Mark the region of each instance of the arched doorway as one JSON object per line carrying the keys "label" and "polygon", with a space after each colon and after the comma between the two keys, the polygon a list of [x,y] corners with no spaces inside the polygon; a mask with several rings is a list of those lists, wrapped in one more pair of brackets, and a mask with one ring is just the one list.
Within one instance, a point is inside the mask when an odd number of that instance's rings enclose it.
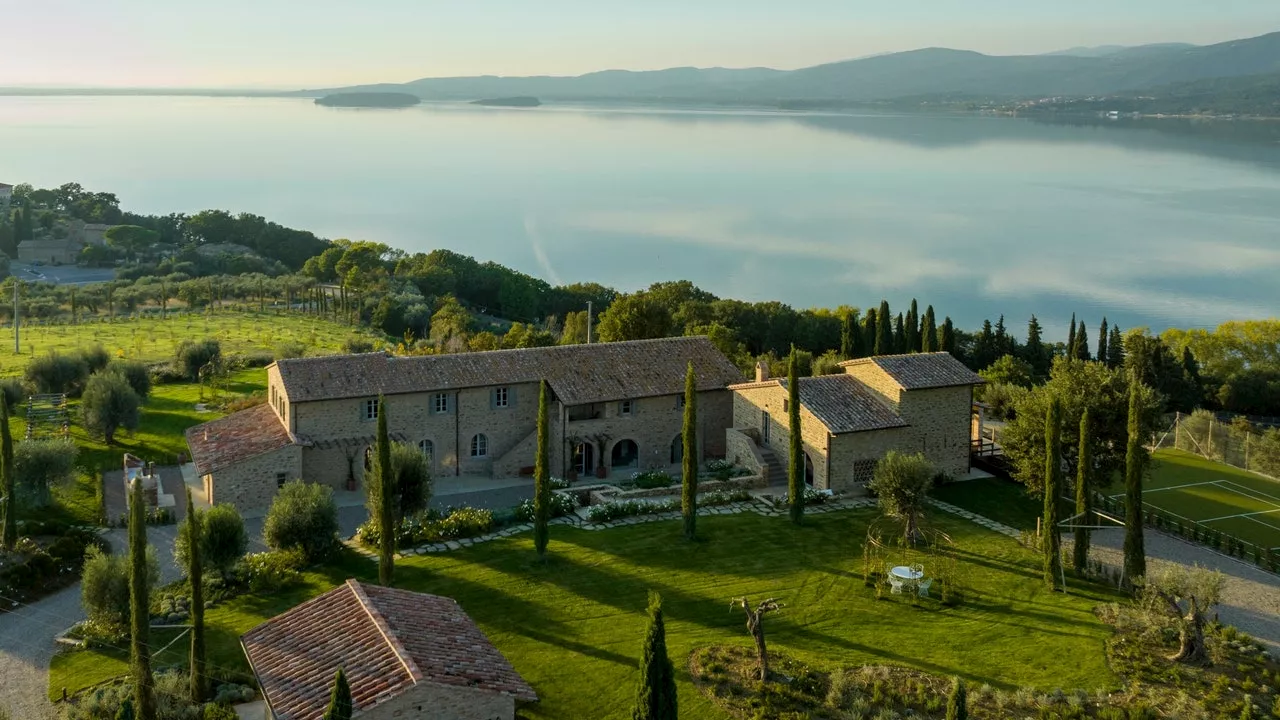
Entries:
{"label": "arched doorway", "polygon": [[575,445],[573,453],[573,466],[580,475],[589,475],[595,472],[596,467],[595,448],[594,444],[589,442],[586,442]]}
{"label": "arched doorway", "polygon": [[677,465],[683,463],[683,435],[678,433],[672,441],[670,451],[670,465]]}
{"label": "arched doorway", "polygon": [[639,459],[638,446],[633,440],[627,439],[623,439],[614,444],[611,455],[611,466],[614,468],[635,468],[639,466]]}
{"label": "arched doorway", "polygon": [[812,460],[807,452],[804,455],[804,479],[806,486],[812,488],[814,485],[814,466]]}
{"label": "arched doorway", "polygon": [[418,447],[424,456],[427,466],[430,471],[434,472],[434,466],[433,462],[434,458],[434,445],[432,440],[425,439],[418,442]]}

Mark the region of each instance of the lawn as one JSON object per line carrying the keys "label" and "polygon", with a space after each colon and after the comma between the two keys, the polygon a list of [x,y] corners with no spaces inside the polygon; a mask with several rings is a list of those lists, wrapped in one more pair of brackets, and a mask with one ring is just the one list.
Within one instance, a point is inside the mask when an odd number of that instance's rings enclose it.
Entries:
{"label": "lawn", "polygon": [[[1280,483],[1232,466],[1212,461],[1182,450],[1162,449],[1155,453],[1144,493],[1144,504],[1202,524],[1207,527],[1263,547],[1280,548]],[[1113,495],[1122,494],[1123,488],[1117,484],[1108,491]]]}
{"label": "lawn", "polygon": [[[397,565],[397,586],[455,597],[539,693],[543,702],[525,712],[529,718],[624,718],[630,714],[648,590],[661,591],[665,601],[668,647],[678,670],[682,715],[723,719],[726,715],[700,696],[689,682],[687,661],[694,648],[714,644],[750,644],[742,614],[729,608],[730,599],[776,597],[785,607],[765,621],[770,646],[822,667],[873,662],[900,664],[1000,687],[1077,688],[1116,687],[1118,681],[1106,664],[1102,646],[1110,631],[1092,613],[1096,604],[1113,598],[1092,587],[1074,587],[1071,595],[1048,593],[1040,580],[1040,558],[1009,539],[950,516],[938,515],[935,522],[956,540],[967,597],[957,608],[876,599],[861,579],[861,543],[874,511],[862,510],[814,516],[798,529],[783,519],[749,515],[704,517],[699,525],[705,540],[691,545],[679,540],[679,522],[659,522],[596,532],[556,527],[547,564],[536,561],[528,533],[441,555],[413,557]],[[374,571],[372,563],[347,564],[307,575],[307,587],[276,596],[238,599],[207,612],[213,663],[226,671],[246,670],[235,638],[266,618],[354,573],[368,578]],[[54,657],[49,688],[75,691],[126,671],[122,655],[83,651]]]}
{"label": "lawn", "polygon": [[[348,338],[355,336],[376,339],[370,332],[322,318],[294,313],[220,310],[214,313],[194,314],[172,314],[169,318],[149,317],[133,319],[97,319],[79,324],[25,325],[21,328],[21,354],[0,351],[0,377],[21,374],[30,358],[50,351],[69,352],[100,344],[113,356],[152,362],[171,359],[178,344],[185,339],[218,338],[225,354],[267,352],[285,342],[301,342],[310,354],[325,354],[337,352]],[[13,348],[12,325],[0,330],[0,347]]]}
{"label": "lawn", "polygon": [[[1043,500],[1039,497],[1028,494],[1024,485],[1015,481],[994,477],[948,483],[931,491],[931,497],[1015,528],[1034,531],[1044,511]],[[1075,512],[1071,512],[1062,517],[1068,517]]]}

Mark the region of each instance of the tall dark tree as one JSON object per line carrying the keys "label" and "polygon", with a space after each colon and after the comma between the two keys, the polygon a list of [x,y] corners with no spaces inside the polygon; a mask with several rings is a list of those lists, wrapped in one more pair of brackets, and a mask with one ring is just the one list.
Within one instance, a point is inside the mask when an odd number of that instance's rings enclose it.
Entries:
{"label": "tall dark tree", "polygon": [[1076,339],[1077,325],[1075,312],[1073,313],[1071,319],[1069,333],[1065,348],[1067,358],[1074,358],[1075,356],[1074,352],[1076,344]]}
{"label": "tall dark tree", "polygon": [[1204,391],[1204,382],[1200,372],[1199,365],[1189,345],[1183,347],[1182,361],[1183,375],[1187,385],[1188,399],[1193,406],[1199,405],[1203,401]]}
{"label": "tall dark tree", "polygon": [[130,649],[130,672],[138,720],[156,720],[157,712],[151,663],[149,640],[150,618],[149,582],[147,562],[146,511],[142,484],[139,480],[134,482],[130,493],[128,537],[129,541],[130,575],[129,579],[131,628]]}
{"label": "tall dark tree", "polygon": [[378,471],[377,477],[372,480],[378,485],[379,499],[378,511],[379,539],[379,584],[388,587],[392,585],[394,573],[394,555],[396,543],[396,524],[394,514],[394,472],[391,460],[391,443],[388,430],[388,421],[384,397],[379,397],[377,407],[377,429],[375,445]]}
{"label": "tall dark tree", "polygon": [[1108,321],[1104,315],[1099,331],[1097,352],[1095,357],[1097,361],[1106,363],[1108,355]]}
{"label": "tall dark tree", "polygon": [[4,502],[2,524],[0,528],[0,548],[12,549],[17,541],[17,532],[16,528],[17,516],[16,490],[14,479],[13,464],[14,454],[7,400],[0,398],[0,498]]}
{"label": "tall dark tree", "polygon": [[938,341],[935,312],[931,304],[926,309],[923,321],[921,327],[921,351],[926,353],[930,352],[934,352],[938,350]]}
{"label": "tall dark tree", "polygon": [[848,311],[841,317],[841,323],[840,356],[845,359],[853,359],[855,356],[855,337],[861,334],[857,326],[854,312]]}
{"label": "tall dark tree", "polygon": [[1013,338],[1007,331],[1003,314],[1001,314],[998,319],[994,327],[994,351],[993,355],[996,360],[1005,355],[1015,355],[1016,345]]}
{"label": "tall dark tree", "polygon": [[[692,361],[687,366],[685,389],[684,414],[682,428],[682,508],[685,538],[691,540],[696,537],[698,456],[697,451],[697,404],[696,379]],[[796,372],[793,361],[789,376],[794,376]]]}
{"label": "tall dark tree", "polygon": [[920,352],[921,348],[919,325],[920,320],[917,300],[913,297],[906,319],[905,335],[906,341],[906,352],[913,353]]}
{"label": "tall dark tree", "polygon": [[1080,422],[1076,485],[1075,490],[1075,507],[1076,519],[1074,523],[1073,566],[1077,573],[1083,573],[1087,566],[1090,542],[1090,531],[1086,526],[1092,517],[1092,477],[1093,469],[1090,410],[1086,408],[1083,412]]}
{"label": "tall dark tree", "polygon": [[900,312],[896,317],[894,329],[894,353],[903,353],[907,352],[905,324],[904,314]]}
{"label": "tall dark tree", "polygon": [[351,691],[343,669],[340,666],[336,672],[328,706],[321,720],[351,720],[354,711]]}
{"label": "tall dark tree", "polygon": [[674,674],[674,666],[668,655],[665,639],[665,628],[659,595],[651,593],[648,611],[649,619],[640,662],[640,676],[632,716],[633,720],[677,720],[677,692]]}
{"label": "tall dark tree", "polygon": [[203,560],[202,556],[203,528],[201,515],[195,510],[189,486],[186,490],[186,496],[187,572],[191,592],[190,603],[191,636],[189,666],[190,678],[190,701],[195,704],[202,704],[207,697],[208,683],[206,672],[206,659],[203,588]]}
{"label": "tall dark tree", "polygon": [[1106,363],[1109,367],[1116,368],[1123,366],[1124,362],[1125,353],[1124,349],[1123,336],[1118,325],[1112,325],[1109,332]]}
{"label": "tall dark tree", "polygon": [[948,315],[944,320],[939,332],[939,340],[940,350],[956,355],[956,338],[954,326]]}
{"label": "tall dark tree", "polygon": [[1050,402],[1045,421],[1046,457],[1043,522],[1041,527],[1044,556],[1044,580],[1047,587],[1054,590],[1060,588],[1061,565],[1059,527],[1059,509],[1062,469],[1061,426],[1062,409],[1060,400],[1055,396]]}
{"label": "tall dark tree", "polygon": [[873,308],[869,308],[863,320],[863,347],[865,352],[864,356],[875,355],[876,340],[879,323],[877,310]]}
{"label": "tall dark tree", "polygon": [[534,537],[535,549],[539,557],[544,557],[549,541],[549,524],[551,511],[550,462],[550,426],[548,385],[544,379],[540,384],[540,389],[537,428],[537,451],[534,475],[535,481],[534,504]]}
{"label": "tall dark tree", "polygon": [[1089,342],[1087,328],[1083,320],[1081,320],[1076,334],[1074,352],[1070,355],[1076,359],[1087,361],[1091,359],[1089,347]]}
{"label": "tall dark tree", "polygon": [[888,302],[883,299],[876,315],[877,320],[874,350],[875,356],[895,354],[892,325],[893,321]]}
{"label": "tall dark tree", "polygon": [[1130,379],[1130,396],[1127,449],[1125,467],[1126,498],[1125,535],[1123,547],[1124,555],[1124,575],[1127,582],[1132,583],[1134,579],[1146,575],[1145,552],[1143,525],[1143,494],[1142,483],[1145,472],[1147,459],[1141,436],[1141,382],[1135,377]]}
{"label": "tall dark tree", "polygon": [[1036,379],[1047,377],[1050,367],[1050,357],[1043,344],[1042,337],[1042,328],[1036,316],[1032,315],[1028,323],[1027,339],[1023,349],[1023,359],[1031,366]]}
{"label": "tall dark tree", "polygon": [[796,370],[796,350],[793,345],[791,353],[792,360],[789,364],[788,385],[788,413],[789,435],[788,491],[791,522],[798,524],[802,522],[804,510],[804,472],[805,459],[801,429],[799,380]]}
{"label": "tall dark tree", "polygon": [[990,366],[996,359],[995,336],[992,325],[989,319],[984,319],[982,328],[974,343],[973,352],[973,364],[979,369],[984,369]]}

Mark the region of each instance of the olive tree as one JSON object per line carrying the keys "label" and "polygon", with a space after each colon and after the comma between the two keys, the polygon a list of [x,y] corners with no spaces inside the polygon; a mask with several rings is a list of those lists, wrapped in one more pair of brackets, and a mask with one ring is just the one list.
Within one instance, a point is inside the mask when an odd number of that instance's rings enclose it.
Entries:
{"label": "olive tree", "polygon": [[332,489],[327,486],[298,480],[286,483],[279,491],[269,510],[264,526],[264,537],[271,548],[276,550],[299,549],[309,561],[322,560],[337,546],[337,534],[339,530],[336,505]]}
{"label": "olive tree", "polygon": [[[194,514],[200,525],[201,558],[203,565],[225,577],[247,551],[248,539],[243,520],[235,508],[229,505],[217,505],[207,510],[195,510]],[[175,563],[183,568],[190,564],[188,518],[184,518],[177,528],[173,551]]]}
{"label": "olive tree", "polygon": [[1222,573],[1199,566],[1189,568],[1171,564],[1160,571],[1149,575],[1139,581],[1141,589],[1140,605],[1151,623],[1160,626],[1171,621],[1179,633],[1179,650],[1169,659],[1183,663],[1206,665],[1210,662],[1205,642],[1204,630],[1211,609],[1220,602],[1225,580]]}
{"label": "olive tree", "polygon": [[116,431],[121,428],[132,431],[138,429],[142,400],[122,371],[106,370],[93,374],[86,384],[81,403],[82,419],[85,427],[103,438],[108,446],[113,445]]}
{"label": "olive tree", "polygon": [[[82,606],[88,618],[100,632],[121,636],[127,631],[130,611],[130,590],[129,583],[130,561],[127,555],[114,555],[92,546],[87,549],[82,570],[81,593]],[[146,557],[148,585],[158,584],[160,575],[159,563],[154,548],[149,546]]]}
{"label": "olive tree", "polygon": [[918,533],[925,503],[936,471],[933,465],[921,454],[910,455],[896,451],[890,451],[877,464],[868,488],[878,496],[880,508],[886,516],[899,519],[903,524],[904,540],[909,544],[913,544]]}

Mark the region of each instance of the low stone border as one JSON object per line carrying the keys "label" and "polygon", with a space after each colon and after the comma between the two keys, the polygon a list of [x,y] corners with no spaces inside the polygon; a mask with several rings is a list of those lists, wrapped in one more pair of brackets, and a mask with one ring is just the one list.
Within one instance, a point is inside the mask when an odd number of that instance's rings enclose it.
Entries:
{"label": "low stone border", "polygon": [[944,511],[956,515],[994,531],[1016,539],[1021,538],[1021,531],[1011,527],[945,502],[930,498],[928,502]]}

